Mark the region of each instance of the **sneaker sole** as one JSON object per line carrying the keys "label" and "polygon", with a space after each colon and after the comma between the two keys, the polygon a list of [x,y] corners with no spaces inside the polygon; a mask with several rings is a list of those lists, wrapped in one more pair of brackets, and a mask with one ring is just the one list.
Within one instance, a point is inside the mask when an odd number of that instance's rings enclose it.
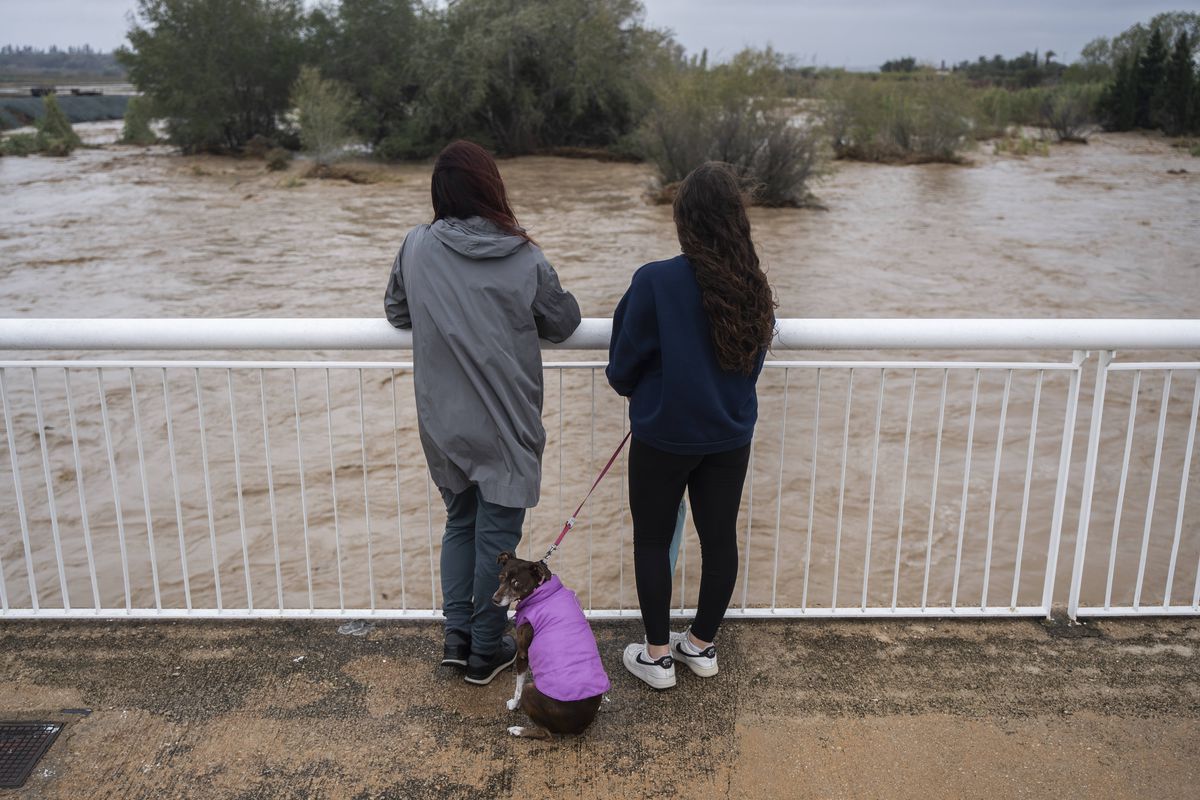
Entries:
{"label": "sneaker sole", "polygon": [[671,655],[677,664],[681,663],[685,665],[695,674],[700,677],[712,677],[718,674],[719,668],[716,664],[710,667],[703,667],[694,663],[689,655],[681,649],[679,641],[674,641]]}
{"label": "sneaker sole", "polygon": [[632,666],[627,654],[623,654],[623,663],[628,671],[634,676],[650,687],[656,690],[662,690],[674,687],[677,679],[673,676],[666,680],[653,681],[642,675]]}
{"label": "sneaker sole", "polygon": [[466,667],[468,662],[464,659],[443,658],[440,663],[441,666],[451,666]]}
{"label": "sneaker sole", "polygon": [[710,667],[702,667],[686,660],[686,655],[673,656],[677,664],[682,662],[686,666],[697,676],[706,678],[714,676],[718,674],[719,668],[717,665]]}
{"label": "sneaker sole", "polygon": [[469,683],[476,685],[488,685],[500,672],[509,667],[515,662],[515,653],[513,658],[495,667],[491,673],[485,677],[480,678],[476,678],[468,675],[464,676],[464,680]]}

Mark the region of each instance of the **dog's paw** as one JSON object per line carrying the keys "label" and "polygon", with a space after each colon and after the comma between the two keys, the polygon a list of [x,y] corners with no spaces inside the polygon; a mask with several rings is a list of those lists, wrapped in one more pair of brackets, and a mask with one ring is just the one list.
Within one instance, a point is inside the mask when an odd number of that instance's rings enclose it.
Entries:
{"label": "dog's paw", "polygon": [[508,733],[514,736],[518,736],[519,737],[523,735],[525,730],[523,726],[511,726],[507,728]]}
{"label": "dog's paw", "polygon": [[506,703],[506,708],[511,711],[517,710],[519,706],[519,699],[515,698],[510,698]]}

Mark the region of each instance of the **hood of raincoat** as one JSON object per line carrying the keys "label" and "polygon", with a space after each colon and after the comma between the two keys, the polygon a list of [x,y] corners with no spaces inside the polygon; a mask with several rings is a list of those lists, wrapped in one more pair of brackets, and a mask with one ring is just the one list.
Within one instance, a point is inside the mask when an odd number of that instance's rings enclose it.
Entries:
{"label": "hood of raincoat", "polygon": [[430,232],[443,244],[463,256],[474,259],[502,258],[511,254],[527,242],[524,238],[503,231],[494,223],[481,217],[476,216],[465,219],[443,218],[436,221],[430,226]]}

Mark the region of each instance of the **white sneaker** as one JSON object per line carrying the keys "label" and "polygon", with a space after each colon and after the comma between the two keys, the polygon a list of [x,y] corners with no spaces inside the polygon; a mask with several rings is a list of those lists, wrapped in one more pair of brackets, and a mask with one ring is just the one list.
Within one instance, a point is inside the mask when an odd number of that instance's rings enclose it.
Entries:
{"label": "white sneaker", "polygon": [[679,632],[671,632],[669,640],[671,655],[676,661],[684,664],[700,677],[710,677],[718,674],[718,666],[715,645],[710,645],[702,650],[698,651],[688,638],[688,631]]}
{"label": "white sneaker", "polygon": [[670,654],[653,661],[646,652],[645,642],[629,644],[623,652],[623,662],[628,671],[654,689],[661,690],[673,687],[676,683],[676,678],[673,660]]}

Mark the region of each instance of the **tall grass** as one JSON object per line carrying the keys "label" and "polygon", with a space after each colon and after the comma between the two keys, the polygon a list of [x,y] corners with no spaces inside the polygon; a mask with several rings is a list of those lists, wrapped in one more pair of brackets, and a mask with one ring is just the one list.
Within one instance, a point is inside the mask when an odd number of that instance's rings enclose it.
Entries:
{"label": "tall grass", "polygon": [[1013,127],[1036,127],[1055,135],[1059,141],[1081,141],[1088,130],[1096,124],[1102,84],[1069,84],[1065,83],[1052,87],[1038,87],[1015,90],[994,87],[975,91],[973,101],[973,116],[972,137],[979,140],[1002,138],[1010,134]]}
{"label": "tall grass", "polygon": [[973,124],[971,134],[977,140],[1001,138],[1007,135],[1013,126],[1037,126],[1040,121],[1040,112],[1046,96],[1046,90],[1038,87],[1014,90],[997,87],[975,90],[973,98]]}
{"label": "tall grass", "polygon": [[959,163],[972,126],[969,89],[957,79],[938,76],[930,76],[904,80],[876,80],[869,77],[848,76],[831,83],[826,93],[822,114],[836,158],[868,161],[913,163],[934,162]]}

